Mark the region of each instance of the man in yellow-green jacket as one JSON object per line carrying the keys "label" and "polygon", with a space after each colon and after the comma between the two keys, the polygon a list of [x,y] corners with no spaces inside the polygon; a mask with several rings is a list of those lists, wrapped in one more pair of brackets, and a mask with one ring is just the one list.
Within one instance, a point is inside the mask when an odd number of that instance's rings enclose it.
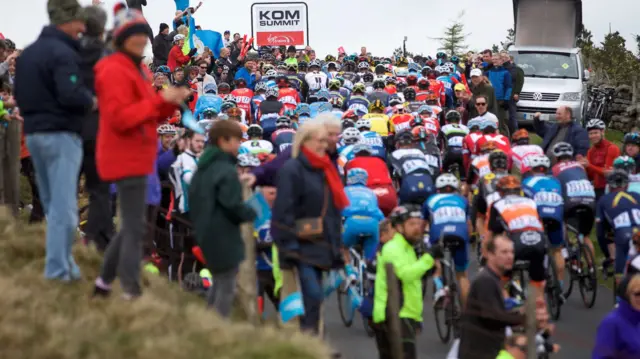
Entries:
{"label": "man in yellow-green jacket", "polygon": [[[418,256],[415,249],[416,246],[423,246],[423,235],[425,223],[419,206],[409,204],[400,206],[393,210],[390,216],[392,225],[397,232],[392,239],[383,246],[377,261],[373,315],[374,329],[380,358],[391,358],[391,350],[387,332],[387,318],[391,315],[399,315],[401,320],[401,334],[405,359],[417,357],[415,342],[417,330],[421,327],[423,307],[422,282],[423,276],[434,268],[434,260],[442,257],[442,251],[437,245],[428,249],[425,254]],[[387,263],[392,263],[395,273],[401,284],[401,308],[399,313],[389,313],[387,309],[388,292],[386,271],[385,267]]]}

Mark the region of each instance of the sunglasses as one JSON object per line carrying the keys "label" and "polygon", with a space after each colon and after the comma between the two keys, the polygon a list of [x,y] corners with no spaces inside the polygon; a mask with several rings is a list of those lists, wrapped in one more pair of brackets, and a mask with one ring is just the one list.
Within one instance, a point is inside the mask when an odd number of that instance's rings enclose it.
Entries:
{"label": "sunglasses", "polygon": [[486,103],[476,103],[476,106],[485,106],[488,104]]}
{"label": "sunglasses", "polygon": [[206,70],[208,68],[206,67],[200,67],[200,69],[202,69]]}

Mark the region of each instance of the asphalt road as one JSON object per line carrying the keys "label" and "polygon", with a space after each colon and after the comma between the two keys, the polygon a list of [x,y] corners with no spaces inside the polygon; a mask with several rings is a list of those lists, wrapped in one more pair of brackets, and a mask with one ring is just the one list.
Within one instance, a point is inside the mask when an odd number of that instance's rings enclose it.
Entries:
{"label": "asphalt road", "polygon": [[[588,310],[583,304],[575,283],[570,299],[563,305],[560,319],[556,323],[556,331],[553,337],[554,342],[561,345],[561,351],[552,358],[590,358],[597,327],[601,320],[613,307],[613,296],[612,291],[599,285],[595,306]],[[328,298],[325,314],[325,322],[328,341],[333,347],[342,353],[342,358],[349,359],[370,359],[379,357],[374,339],[367,336],[358,313],[351,328],[346,328],[341,321],[336,295]],[[443,344],[438,337],[434,322],[431,298],[426,298],[424,314],[423,331],[418,338],[418,350],[419,358],[426,359],[445,359],[449,349],[450,344]],[[471,273],[477,272],[477,265],[471,264]],[[431,284],[428,293],[432,291]]]}

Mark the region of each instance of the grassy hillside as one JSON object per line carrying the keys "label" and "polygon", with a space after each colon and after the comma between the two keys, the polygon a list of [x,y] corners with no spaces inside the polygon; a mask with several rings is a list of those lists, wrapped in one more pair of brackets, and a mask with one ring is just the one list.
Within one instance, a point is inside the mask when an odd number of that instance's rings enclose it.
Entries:
{"label": "grassy hillside", "polygon": [[4,208],[0,208],[0,324],[0,359],[57,358],[81,359],[88,358],[141,359],[172,358],[205,359],[215,358],[262,359],[303,358],[310,359],[330,358],[330,350],[318,340],[290,330],[286,331],[268,327],[255,328],[247,324],[229,322],[221,319],[214,313],[205,309],[202,300],[179,290],[177,286],[160,277],[150,277],[141,298],[132,302],[121,300],[119,288],[110,299],[91,300],[89,296],[92,288],[92,279],[98,274],[101,258],[93,249],[76,245],[74,255],[83,272],[84,280],[67,284],[49,282],[43,279],[44,255],[45,255],[43,226],[25,227],[9,219]]}

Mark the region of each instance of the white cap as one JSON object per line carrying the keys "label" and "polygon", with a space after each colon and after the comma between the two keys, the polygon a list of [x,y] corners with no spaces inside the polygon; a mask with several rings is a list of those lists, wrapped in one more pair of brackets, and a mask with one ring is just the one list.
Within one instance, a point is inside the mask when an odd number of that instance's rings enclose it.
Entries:
{"label": "white cap", "polygon": [[477,76],[483,76],[482,70],[475,68],[477,69],[472,69],[470,73],[471,78],[472,77]]}

